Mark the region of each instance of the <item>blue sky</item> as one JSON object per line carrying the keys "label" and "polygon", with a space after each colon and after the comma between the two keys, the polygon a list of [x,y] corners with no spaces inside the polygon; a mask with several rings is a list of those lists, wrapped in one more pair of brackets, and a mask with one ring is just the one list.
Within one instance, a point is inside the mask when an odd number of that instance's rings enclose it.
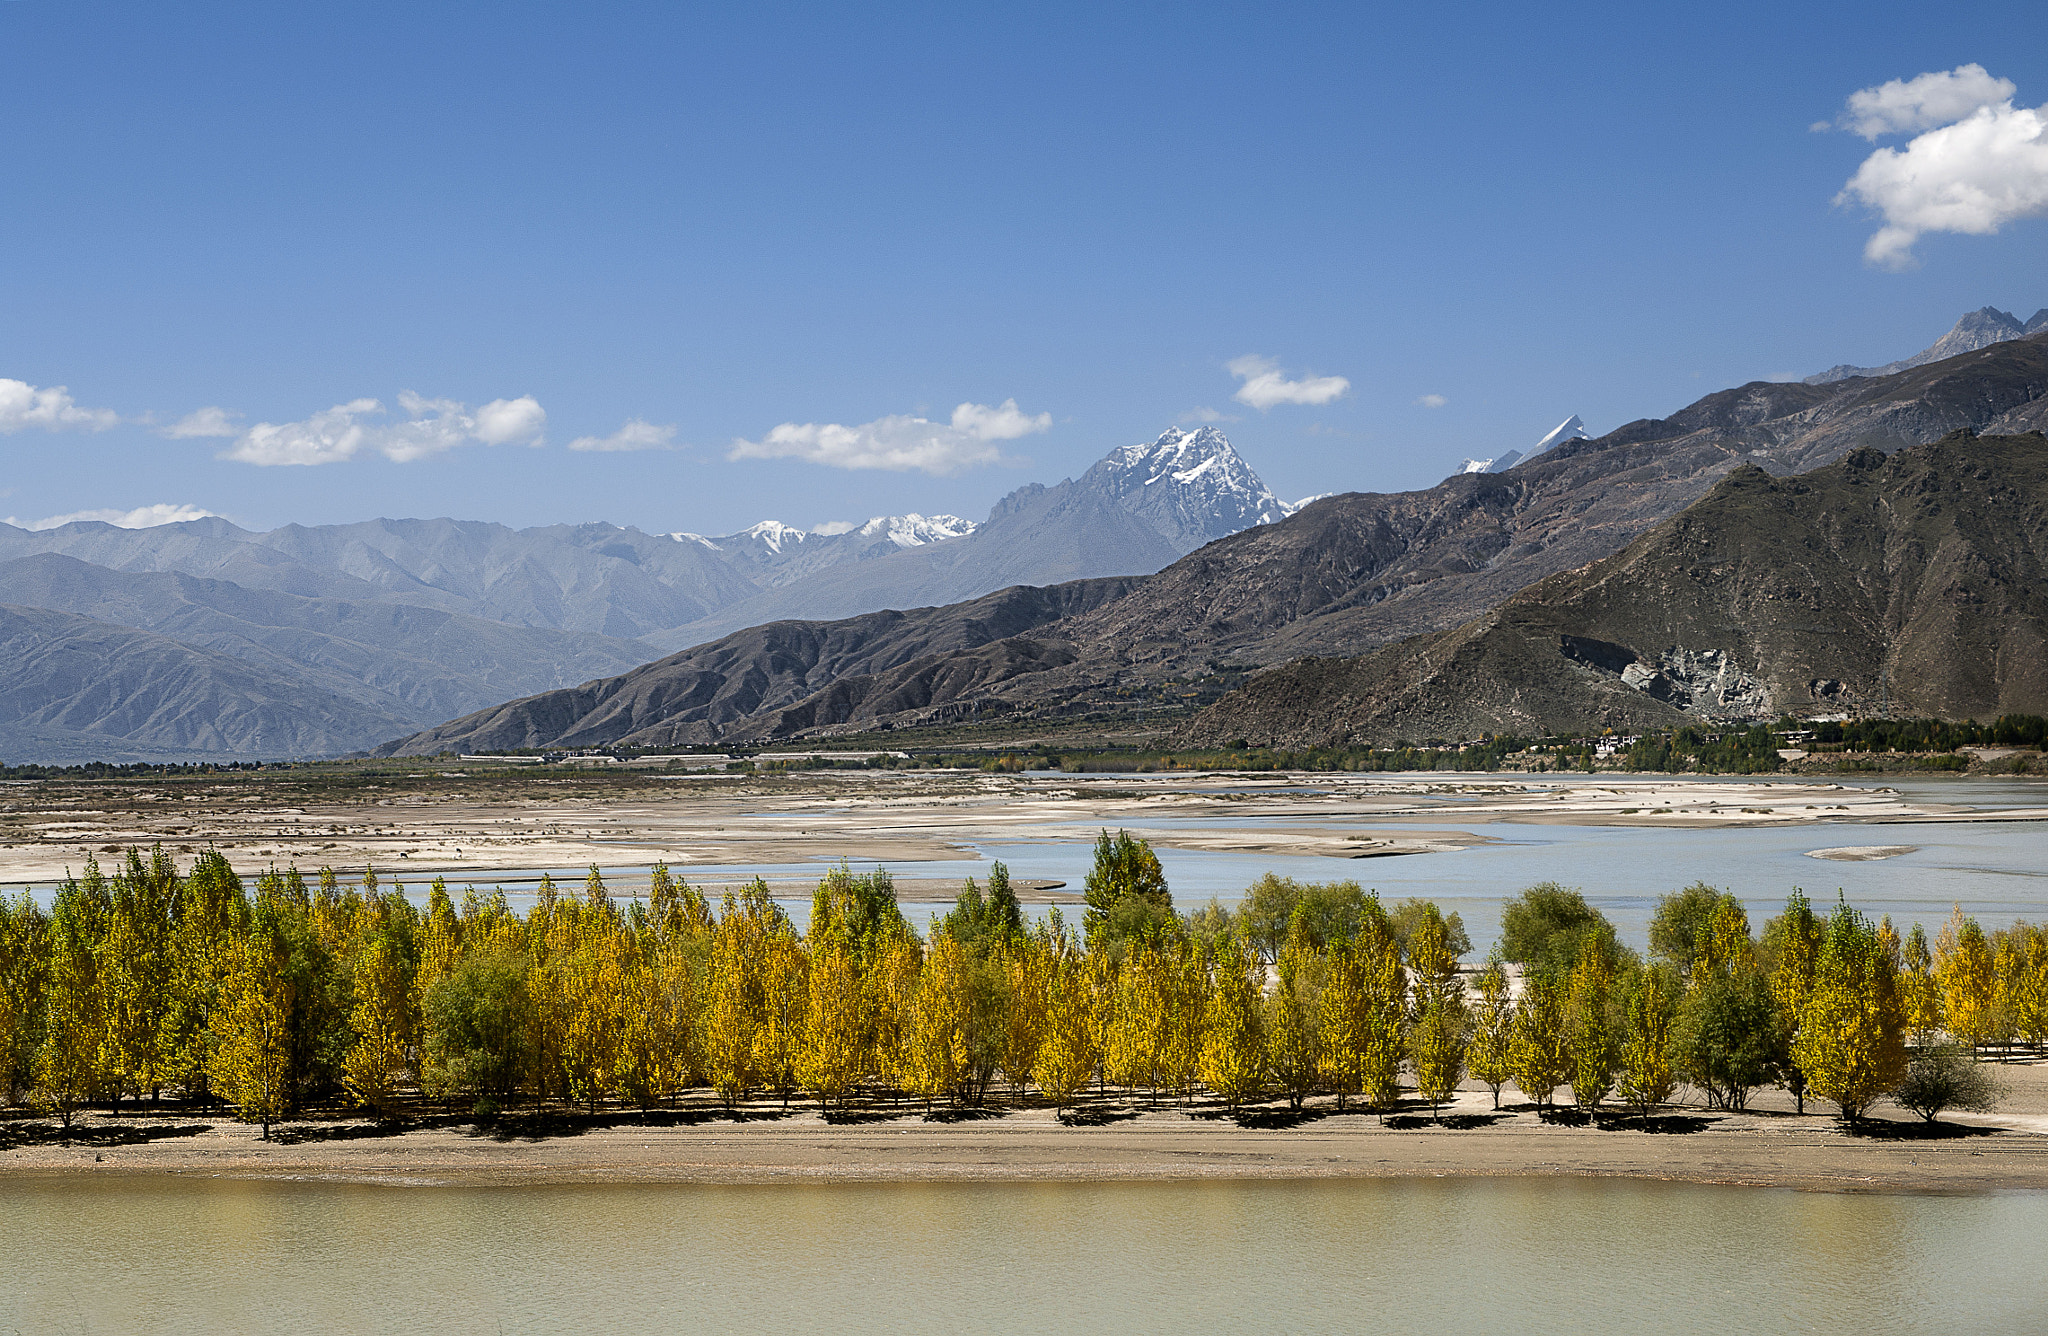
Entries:
{"label": "blue sky", "polygon": [[2048,20],[2034,4],[1662,7],[1394,6],[162,5],[0,0],[0,110],[13,148],[0,196],[0,470],[0,517],[189,505],[256,527],[441,513],[522,525],[592,520],[719,533],[768,516],[803,525],[913,510],[979,516],[1011,487],[1076,473],[1110,448],[1212,415],[1279,494],[1427,487],[1471,456],[1525,446],[1574,411],[1597,432],[1747,380],[1892,359],[1924,347],[1967,308],[2048,306],[2048,222],[2022,179],[1995,235],[1935,230],[1870,262],[1873,207],[1834,199],[1874,151],[1907,149],[1939,116],[1873,140],[1832,128],[1855,91],[1975,63],[2014,86],[2000,127],[2048,102]]}

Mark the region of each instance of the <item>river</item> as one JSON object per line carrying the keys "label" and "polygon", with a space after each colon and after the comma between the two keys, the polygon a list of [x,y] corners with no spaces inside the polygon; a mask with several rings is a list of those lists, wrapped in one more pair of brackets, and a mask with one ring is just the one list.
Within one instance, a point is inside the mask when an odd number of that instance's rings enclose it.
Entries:
{"label": "river", "polygon": [[2048,1330],[2048,1292],[2038,1250],[2048,1231],[2048,1194],[1846,1195],[1619,1180],[1453,1179],[1203,1183],[885,1184],[476,1188],[138,1177],[0,1181],[12,1247],[0,1287],[0,1332],[170,1331],[521,1332],[608,1330],[1169,1332],[1326,1330],[1617,1333],[1684,1331],[2016,1332]]}

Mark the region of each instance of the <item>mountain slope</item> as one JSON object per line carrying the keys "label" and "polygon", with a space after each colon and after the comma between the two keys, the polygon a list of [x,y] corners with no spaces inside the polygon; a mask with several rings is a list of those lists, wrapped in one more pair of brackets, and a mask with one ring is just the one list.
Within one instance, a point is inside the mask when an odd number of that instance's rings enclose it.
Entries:
{"label": "mountain slope", "polygon": [[[883,612],[827,623],[782,622],[765,625],[670,656],[616,678],[510,702],[385,745],[379,755],[428,755],[446,751],[614,745],[654,747],[743,739],[774,733],[780,713],[794,708],[806,720],[819,713],[811,698],[856,679],[879,678],[891,689],[920,697],[919,707],[940,704],[1041,666],[1048,655],[1021,640],[1026,633],[1127,593],[1133,581],[1109,579],[1074,582],[1047,589],[1020,586],[952,607]],[[950,677],[932,671],[931,661],[968,656]]]}
{"label": "mountain slope", "polygon": [[519,627],[407,604],[310,598],[170,572],[117,572],[53,553],[0,563],[0,586],[14,602],[160,634],[201,650],[224,655],[360,704],[376,717],[372,731],[392,716],[425,724],[518,695],[622,672],[646,660],[647,650],[637,642]]}
{"label": "mountain slope", "polygon": [[280,758],[337,753],[360,748],[403,721],[274,672],[157,635],[45,609],[0,604],[0,743],[11,759],[154,759],[169,754],[223,754]]}
{"label": "mountain slope", "polygon": [[2010,313],[1988,306],[1966,314],[1941,338],[1920,353],[1879,367],[1860,367],[1843,364],[1805,378],[1805,384],[1825,384],[1856,377],[1877,377],[1893,374],[1988,346],[1993,343],[2022,337],[2048,329],[2048,308],[2042,309],[2024,323]]}
{"label": "mountain slope", "polygon": [[[1455,628],[1537,581],[1612,554],[1707,493],[1723,476],[1744,465],[1779,477],[1826,464],[1865,446],[1894,451],[1963,428],[2010,434],[2048,425],[2048,339],[2036,334],[1893,376],[1820,386],[1760,382],[1713,394],[1666,419],[1633,422],[1596,440],[1569,440],[1503,474],[1455,475],[1432,489],[1400,494],[1346,494],[1317,501],[1280,523],[1253,527],[1210,544],[1110,600],[1091,599],[1057,620],[1034,624],[1002,671],[926,700],[894,693],[887,682],[842,681],[876,673],[853,662],[821,657],[784,684],[811,688],[809,696],[780,695],[758,712],[717,725],[734,736],[767,737],[928,723],[969,710],[1043,719],[1096,709],[1125,715],[1214,696],[1237,671],[1306,656],[1350,657],[1408,636]],[[892,673],[916,669],[941,681],[946,654],[994,652],[971,646],[911,643],[923,625],[944,625],[944,607],[905,624]],[[720,673],[738,677],[772,673],[770,649],[747,630],[691,652],[720,658]],[[555,717],[522,745],[553,745],[548,729],[580,737],[580,714]],[[633,732],[654,736],[659,713],[637,716]],[[815,623],[806,634],[830,637],[832,623]]]}
{"label": "mountain slope", "polygon": [[1782,480],[1751,466],[1729,473],[1707,497],[1600,563],[1540,582],[1472,622],[1346,660],[1309,659],[1267,672],[1197,716],[1179,736],[1194,746],[1236,741],[1306,746],[1511,733],[1533,735],[1674,725],[1688,720],[1764,720],[1785,712],[1866,712],[1963,718],[2048,710],[2048,436],[1982,437],[1960,433],[1887,456],[1867,448],[1814,472]]}
{"label": "mountain slope", "polygon": [[1206,427],[1191,431],[1170,428],[1152,443],[1116,449],[1081,476],[1050,487],[1034,484],[1014,491],[995,506],[986,522],[965,537],[911,547],[867,561],[844,563],[721,609],[715,615],[650,639],[674,647],[706,642],[745,627],[783,620],[830,620],[884,608],[919,608],[961,601],[1016,584],[1048,585],[1077,579],[1149,574],[1217,537],[1283,518],[1287,511],[1218,430]]}

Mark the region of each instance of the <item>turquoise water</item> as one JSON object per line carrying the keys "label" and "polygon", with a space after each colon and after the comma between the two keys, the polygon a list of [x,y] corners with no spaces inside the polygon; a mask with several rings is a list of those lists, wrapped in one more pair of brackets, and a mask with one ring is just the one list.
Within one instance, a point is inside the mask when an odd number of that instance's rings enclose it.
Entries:
{"label": "turquoise water", "polygon": [[761,1331],[1285,1332],[1290,1331],[1617,1333],[1682,1331],[1990,1334],[2048,1330],[2048,1291],[2038,1242],[2048,1234],[2048,1195],[1838,1195],[1610,1180],[1385,1180],[1296,1182],[459,1188],[149,1178],[0,1182],[12,1245],[0,1289],[0,1331],[364,1332]]}

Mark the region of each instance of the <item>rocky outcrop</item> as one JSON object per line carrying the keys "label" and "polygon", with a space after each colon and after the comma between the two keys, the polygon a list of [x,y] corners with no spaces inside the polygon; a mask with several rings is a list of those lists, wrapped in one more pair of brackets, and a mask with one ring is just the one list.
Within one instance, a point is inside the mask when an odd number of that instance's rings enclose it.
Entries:
{"label": "rocky outcrop", "polygon": [[2048,436],[1984,437],[1961,433],[1889,456],[1867,448],[1809,474],[1779,479],[1750,466],[1732,472],[1707,497],[1605,561],[1543,581],[1469,623],[1346,660],[1316,659],[1264,673],[1196,718],[1180,735],[1191,746],[1244,740],[1290,746],[1341,745],[1502,733],[1533,735],[1772,718],[1782,713],[1869,713],[1963,718],[2048,710]]}

